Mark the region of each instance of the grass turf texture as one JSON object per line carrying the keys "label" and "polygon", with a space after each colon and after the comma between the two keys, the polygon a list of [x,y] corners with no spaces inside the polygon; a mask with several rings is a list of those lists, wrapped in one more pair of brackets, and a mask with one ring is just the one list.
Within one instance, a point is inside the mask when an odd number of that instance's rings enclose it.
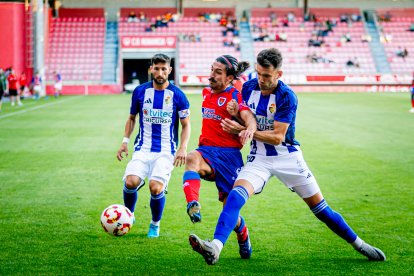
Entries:
{"label": "grass turf texture", "polygon": [[[25,274],[134,274],[138,275],[159,274],[235,274],[336,275],[365,274],[414,275],[414,205],[413,201],[414,181],[414,115],[408,113],[409,101],[407,94],[339,94],[299,94],[299,108],[297,120],[297,138],[301,143],[305,158],[317,179],[328,203],[342,214],[362,239],[382,249],[389,259],[383,263],[369,262],[317,220],[298,196],[288,190],[274,178],[268,183],[263,193],[250,199],[242,211],[249,227],[254,251],[252,260],[240,260],[234,233],[230,237],[216,266],[207,266],[202,258],[189,247],[188,235],[193,232],[204,238],[212,238],[216,221],[221,209],[214,183],[202,182],[201,198],[203,223],[192,225],[187,215],[185,198],[181,188],[183,168],[176,168],[172,175],[159,239],[148,239],[146,235],[150,218],[148,184],[141,190],[135,213],[137,221],[129,234],[123,237],[113,237],[105,233],[100,225],[99,217],[104,208],[111,204],[122,203],[122,177],[127,161],[119,162],[114,158],[123,136],[124,124],[129,112],[130,95],[76,97],[42,100],[37,103],[25,101],[25,106],[12,108],[6,103],[0,117],[0,275]],[[189,151],[197,146],[201,122],[200,109],[201,95],[189,95],[192,106],[192,134]]]}

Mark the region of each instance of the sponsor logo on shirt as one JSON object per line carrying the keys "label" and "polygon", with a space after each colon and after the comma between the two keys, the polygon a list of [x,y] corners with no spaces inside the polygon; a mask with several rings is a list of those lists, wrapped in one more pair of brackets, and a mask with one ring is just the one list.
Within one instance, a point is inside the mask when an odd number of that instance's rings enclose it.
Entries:
{"label": "sponsor logo on shirt", "polygon": [[273,130],[274,126],[274,120],[272,119],[268,119],[268,118],[264,116],[256,115],[257,127],[258,130]]}
{"label": "sponsor logo on shirt", "polygon": [[215,109],[207,108],[203,107],[202,110],[202,117],[206,119],[210,119],[217,120],[221,121],[222,120],[221,116],[220,116],[215,113]]}
{"label": "sponsor logo on shirt", "polygon": [[150,103],[151,104],[152,103],[151,98],[149,98],[145,100],[144,103]]}
{"label": "sponsor logo on shirt", "polygon": [[143,111],[143,121],[147,123],[158,124],[171,124],[172,120],[173,112],[160,109],[150,109],[144,108]]}

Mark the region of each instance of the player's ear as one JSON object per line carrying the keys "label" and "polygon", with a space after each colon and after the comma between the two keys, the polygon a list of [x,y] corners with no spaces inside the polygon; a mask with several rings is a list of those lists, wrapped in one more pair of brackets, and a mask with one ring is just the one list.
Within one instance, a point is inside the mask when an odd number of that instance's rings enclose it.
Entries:
{"label": "player's ear", "polygon": [[278,70],[278,79],[282,77],[283,73],[283,71],[282,70]]}
{"label": "player's ear", "polygon": [[173,68],[170,66],[169,67],[168,75],[169,74],[171,73]]}

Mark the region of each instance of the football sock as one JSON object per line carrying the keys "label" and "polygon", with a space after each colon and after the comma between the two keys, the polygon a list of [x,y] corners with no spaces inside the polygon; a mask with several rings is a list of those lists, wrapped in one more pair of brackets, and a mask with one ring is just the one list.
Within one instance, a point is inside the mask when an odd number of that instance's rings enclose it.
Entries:
{"label": "football sock", "polygon": [[312,211],[317,218],[323,222],[334,232],[349,243],[356,241],[357,236],[354,231],[350,228],[341,215],[330,208],[324,199],[319,203],[315,207],[311,208]]}
{"label": "football sock", "polygon": [[138,197],[138,195],[137,188],[134,188],[130,189],[127,187],[125,181],[124,183],[123,194],[124,204],[133,214]]}
{"label": "football sock", "polygon": [[240,225],[235,227],[234,230],[236,232],[238,241],[243,242],[247,239],[248,232],[247,229],[244,218],[241,216],[239,216],[241,220],[241,221]]}
{"label": "football sock", "polygon": [[161,220],[162,215],[164,208],[166,200],[164,191],[163,190],[160,194],[156,195],[151,194],[150,205],[151,210],[152,214],[152,221],[157,222]]}
{"label": "football sock", "polygon": [[351,244],[354,248],[358,250],[360,247],[361,249],[362,243],[363,245],[363,240],[361,239],[357,236],[355,241],[351,243]]}
{"label": "football sock", "polygon": [[211,242],[214,243],[216,245],[219,251],[218,253],[219,253],[221,252],[224,245],[223,244],[220,240],[216,239],[215,239]]}
{"label": "football sock", "polygon": [[200,177],[198,173],[194,171],[186,171],[183,176],[183,189],[186,197],[187,203],[191,202],[192,201],[198,201],[199,199],[200,181]]}
{"label": "football sock", "polygon": [[151,224],[155,226],[160,226],[160,221],[153,221],[152,219]]}
{"label": "football sock", "polygon": [[216,228],[214,235],[214,239],[220,240],[222,244],[225,244],[231,232],[235,227],[237,223],[239,215],[240,210],[247,201],[249,197],[247,190],[240,186],[236,186],[238,187],[233,188],[228,197],[225,205],[220,215]]}

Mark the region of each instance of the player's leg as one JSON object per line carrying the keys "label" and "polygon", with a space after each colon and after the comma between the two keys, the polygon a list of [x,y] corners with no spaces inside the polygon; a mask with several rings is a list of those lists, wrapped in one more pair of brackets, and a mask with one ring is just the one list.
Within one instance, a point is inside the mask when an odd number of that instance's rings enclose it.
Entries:
{"label": "player's leg", "polygon": [[173,169],[173,156],[170,154],[160,153],[156,153],[154,158],[150,165],[149,183],[150,195],[151,193],[150,205],[152,217],[150,224],[148,233],[148,237],[153,238],[159,236],[160,227],[160,223],[166,203],[165,190],[170,179],[171,173]]}
{"label": "player's leg", "polygon": [[[381,250],[370,245],[365,242],[360,238],[357,235],[353,230],[347,223],[341,214],[330,208],[328,204],[325,200],[320,192],[310,197],[303,199],[307,204],[311,210],[318,219],[326,224],[332,231],[352,245],[356,250],[365,256],[370,260],[375,261],[386,261],[386,256]],[[301,189],[306,189],[306,187],[301,186],[300,189],[295,188],[296,192]]]}
{"label": "player's leg", "polygon": [[141,187],[145,185],[144,180],[148,173],[149,167],[147,159],[148,159],[147,154],[142,153],[138,152],[134,152],[132,158],[128,163],[124,173],[123,182],[124,183],[123,192],[124,205],[134,214],[136,204],[138,200],[138,191]]}
{"label": "player's leg", "polygon": [[381,250],[375,248],[363,242],[346,222],[344,218],[337,212],[330,208],[330,207],[323,197],[316,180],[303,158],[301,151],[282,157],[275,161],[275,175],[287,186],[294,190],[306,203],[317,218],[328,226],[333,232],[352,245],[357,250],[366,256],[371,260],[384,261],[385,257]]}
{"label": "player's leg", "polygon": [[206,178],[213,174],[213,170],[203,157],[200,151],[195,150],[190,152],[187,156],[186,161],[185,172],[183,176],[183,191],[184,191],[187,203],[187,212],[190,218],[193,223],[200,222],[201,220],[201,214],[200,212],[201,206],[199,202],[200,177]]}
{"label": "player's leg", "polygon": [[201,254],[205,259],[208,264],[214,264],[218,259],[221,251],[231,232],[235,228],[239,218],[239,214],[241,209],[251,195],[261,191],[271,176],[268,164],[259,158],[248,159],[248,163],[244,166],[239,174],[234,186],[227,198],[226,203],[221,213],[217,223],[213,241],[209,242],[203,241],[195,235],[190,235],[190,243],[194,250]]}
{"label": "player's leg", "polygon": [[165,205],[166,201],[164,187],[164,183],[153,179],[149,180],[150,195],[151,193],[150,204],[152,219],[149,226],[148,237],[152,238],[159,237],[160,223]]}

